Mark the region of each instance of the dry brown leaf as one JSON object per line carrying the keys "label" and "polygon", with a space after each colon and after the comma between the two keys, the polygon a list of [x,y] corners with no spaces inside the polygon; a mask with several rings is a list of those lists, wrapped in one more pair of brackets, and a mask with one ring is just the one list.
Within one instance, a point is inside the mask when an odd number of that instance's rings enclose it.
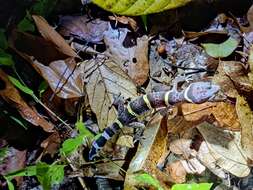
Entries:
{"label": "dry brown leaf", "polygon": [[73,98],[80,97],[84,96],[84,91],[83,87],[84,83],[82,76],[81,69],[72,58],[69,58],[65,60],[60,60],[52,62],[49,66],[46,66],[40,63],[36,60],[32,62],[33,65],[44,79],[45,79],[50,86],[51,88],[56,94],[58,96],[65,99],[69,98]]}
{"label": "dry brown leaf", "polygon": [[126,37],[128,31],[126,28],[118,30],[115,30],[111,28],[106,32],[105,33],[105,38],[104,36],[105,43],[108,47],[108,50],[111,55],[111,57],[115,62],[119,64],[124,71],[130,76],[137,85],[142,85],[148,78],[149,69],[148,54],[148,37],[146,36],[142,36],[141,38],[137,38],[137,42],[136,46],[126,48],[123,46],[123,42]]}
{"label": "dry brown leaf", "polygon": [[[162,125],[161,124],[162,116],[158,114],[156,114],[147,125],[147,127],[144,132],[144,138],[139,146],[136,154],[132,160],[128,169],[126,178],[137,172],[142,171],[146,172],[153,176],[161,182],[161,184],[164,184],[170,180],[167,175],[166,175],[159,170],[156,166],[160,158],[166,150],[167,138],[167,128]],[[131,187],[134,185],[129,182],[131,181],[125,180],[125,182],[124,186]]]}
{"label": "dry brown leaf", "polygon": [[53,159],[53,157],[58,150],[58,149],[60,146],[61,140],[59,135],[58,132],[55,132],[52,134],[46,139],[41,143],[41,147],[44,148],[43,153],[44,155],[48,153]]}
{"label": "dry brown leaf", "polygon": [[168,173],[171,177],[174,183],[182,183],[186,182],[186,177],[187,173],[182,163],[180,162],[182,161],[178,161],[174,162],[168,165],[169,166],[165,168],[165,172]]}
{"label": "dry brown leaf", "polygon": [[238,119],[236,112],[235,106],[231,104],[223,102],[219,102],[214,108],[213,106],[212,113],[221,128],[222,127],[231,130],[237,130],[237,131],[241,129],[241,126]]}
{"label": "dry brown leaf", "polygon": [[218,103],[207,102],[202,104],[197,104],[185,103],[181,105],[183,115],[186,120],[189,121],[195,122],[196,121],[202,121],[204,116],[210,116],[211,112],[213,107],[217,106]]}
{"label": "dry brown leaf", "polygon": [[87,84],[85,85],[91,107],[94,113],[96,114],[99,126],[101,130],[113,123],[117,115],[117,112],[113,105],[114,99],[120,95],[122,95],[125,99],[129,98],[133,98],[137,96],[137,90],[134,84],[131,80],[119,66],[109,59],[110,60],[100,60],[101,62],[94,60],[83,62],[82,66],[84,67],[85,77],[87,80]]}
{"label": "dry brown leaf", "polygon": [[253,90],[253,87],[247,75],[247,72],[244,65],[240,62],[234,61],[222,61],[223,69],[226,75],[230,77],[230,78],[234,83],[234,84],[238,90],[243,91],[249,92]]}
{"label": "dry brown leaf", "polygon": [[12,84],[8,79],[8,77],[0,68],[0,79],[5,82],[6,87],[4,89],[0,90],[0,96],[7,102],[12,106],[15,107],[24,119],[36,126],[40,126],[47,132],[52,132],[54,127],[52,124],[47,121],[34,110],[27,105],[20,95],[19,92]]}
{"label": "dry brown leaf", "polygon": [[200,104],[196,104],[186,103],[182,104],[182,112],[184,116],[187,121],[196,122],[194,123],[203,121],[208,118],[206,117],[208,116],[212,116],[216,119],[218,126],[224,128],[235,131],[239,131],[241,128],[236,112],[235,106],[229,103],[223,102],[212,103],[210,102],[205,102],[207,103]]}
{"label": "dry brown leaf", "polygon": [[220,62],[217,71],[217,75],[216,73],[212,81],[220,86],[222,91],[229,97],[232,98],[236,98],[238,94],[238,93],[234,84],[233,83],[233,82],[226,74],[224,70],[224,66],[223,62]]}
{"label": "dry brown leaf", "polygon": [[109,23],[110,22],[106,22],[99,19],[92,19],[87,16],[88,15],[85,15],[81,16],[64,16],[60,18],[60,22],[59,33],[63,35],[64,36],[74,36],[74,37],[79,39],[84,40],[87,42],[97,43],[103,40],[104,34],[104,32],[108,29]]}
{"label": "dry brown leaf", "polygon": [[248,159],[253,160],[253,114],[251,110],[251,109],[246,101],[242,96],[238,96],[237,99],[236,104],[236,108],[237,114],[239,118],[241,126],[241,144],[246,156],[247,156]]}
{"label": "dry brown leaf", "polygon": [[34,15],[32,16],[39,31],[44,38],[48,41],[54,44],[59,51],[71,57],[78,57],[78,56],[74,51],[65,41],[62,37],[62,36],[57,33],[47,22],[43,17],[36,15]]}
{"label": "dry brown leaf", "polygon": [[234,132],[233,134],[230,132],[221,130],[221,129],[214,126],[208,123],[204,122],[204,123],[200,125],[197,127],[200,132],[204,138],[206,143],[207,143],[209,154],[205,154],[205,160],[215,160],[215,163],[220,167],[238,177],[243,177],[247,176],[250,172],[250,170],[248,166],[247,165],[247,160],[243,154],[243,151],[241,146],[240,145],[240,133],[238,132]]}

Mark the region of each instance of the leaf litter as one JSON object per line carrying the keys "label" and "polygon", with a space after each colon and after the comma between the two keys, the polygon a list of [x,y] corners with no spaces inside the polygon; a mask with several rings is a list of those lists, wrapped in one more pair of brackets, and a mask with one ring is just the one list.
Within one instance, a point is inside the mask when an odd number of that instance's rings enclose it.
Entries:
{"label": "leaf litter", "polygon": [[[23,169],[30,172],[24,174],[22,170],[15,174],[26,178],[35,175],[45,189],[49,189],[62,181],[64,177],[75,176],[83,189],[92,187],[84,177],[93,178],[96,182],[95,188],[102,186],[110,187],[111,182],[118,181],[121,189],[151,188],[162,189],[199,189],[211,189],[213,176],[222,185],[232,188],[239,187],[230,182],[251,176],[252,156],[252,85],[253,49],[251,37],[252,29],[252,6],[248,11],[247,16],[249,27],[243,26],[240,20],[230,15],[220,15],[201,32],[185,31],[181,38],[167,38],[158,34],[151,36],[147,30],[149,22],[141,24],[140,19],[126,16],[151,13],[183,5],[189,1],[181,1],[167,5],[168,1],[156,1],[151,5],[149,1],[140,8],[141,0],[133,4],[113,4],[117,1],[93,1],[108,10],[125,15],[121,16],[108,12],[93,17],[88,13],[81,16],[61,15],[56,29],[50,25],[46,19],[38,15],[31,15],[39,33],[14,31],[6,40],[4,31],[0,33],[0,38],[4,43],[0,50],[1,70],[0,103],[3,101],[18,111],[21,117],[33,126],[39,126],[47,133],[35,143],[41,151],[34,159],[33,166],[26,166],[26,158],[19,164],[14,159],[6,157],[1,173],[10,187],[14,175],[12,171]],[[154,91],[165,91],[171,89],[177,77],[184,78],[179,84],[179,89],[184,89],[193,81],[209,81],[222,87],[219,94],[210,101],[199,105],[184,102],[171,108],[162,109],[138,119],[136,126],[145,126],[145,130],[123,128],[120,133],[107,142],[103,150],[101,160],[89,162],[86,157],[92,141],[97,138],[103,130],[114,122],[121,110],[121,106],[141,95]],[[16,60],[26,61],[35,69],[38,81],[45,80],[45,88],[41,92],[41,99],[37,97],[37,88],[29,88],[22,80],[22,73],[17,70],[23,63]],[[14,151],[17,156],[26,154],[28,158],[33,156],[27,146],[23,152]],[[29,186],[19,176],[17,186]],[[8,140],[1,148],[14,149]],[[46,164],[41,162],[49,155],[51,161]],[[15,59],[9,53],[9,49],[14,50]],[[70,166],[63,174],[63,168],[65,164]],[[48,171],[57,172],[55,179]],[[16,117],[12,116],[17,123],[22,123]],[[27,41],[29,48],[22,48]],[[50,108],[50,104],[58,109]],[[8,77],[7,73],[15,78]],[[118,186],[116,182],[112,187]]]}

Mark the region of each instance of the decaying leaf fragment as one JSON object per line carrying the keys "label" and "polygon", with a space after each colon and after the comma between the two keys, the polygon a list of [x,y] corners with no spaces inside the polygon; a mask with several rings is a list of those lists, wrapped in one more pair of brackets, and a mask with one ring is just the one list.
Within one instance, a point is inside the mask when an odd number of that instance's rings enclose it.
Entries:
{"label": "decaying leaf fragment", "polygon": [[0,80],[2,80],[5,84],[5,88],[1,90],[0,91],[0,96],[7,102],[12,106],[15,107],[24,119],[36,126],[41,126],[45,132],[52,132],[54,127],[52,124],[47,121],[34,110],[27,105],[27,104],[20,95],[19,92],[12,84],[9,80],[7,75],[0,69]]}
{"label": "decaying leaf fragment", "polygon": [[238,132],[234,132],[233,134],[227,131],[224,131],[208,123],[205,122],[197,127],[200,132],[204,138],[206,143],[207,143],[208,148],[208,152],[207,152],[201,156],[204,156],[200,159],[203,161],[204,160],[208,161],[213,160],[213,164],[214,163],[223,169],[229,172],[238,177],[245,177],[249,174],[250,170],[250,169],[247,164],[247,160],[243,152],[242,148],[240,144],[240,133]]}
{"label": "decaying leaf fragment", "polygon": [[115,120],[117,113],[116,109],[112,106],[116,98],[122,95],[125,99],[129,98],[133,98],[137,96],[137,92],[136,88],[134,84],[131,80],[125,73],[116,63],[109,59],[108,60],[100,59],[98,60],[92,60],[83,62],[81,66],[85,67],[84,68],[85,78],[87,81],[86,85],[85,85],[91,107],[94,113],[96,114],[99,126],[101,130],[110,125]]}
{"label": "decaying leaf fragment", "polygon": [[251,109],[246,101],[242,96],[238,96],[237,98],[236,105],[236,109],[238,117],[240,121],[241,127],[241,144],[244,151],[245,155],[248,159],[253,160],[253,113],[251,110]]}

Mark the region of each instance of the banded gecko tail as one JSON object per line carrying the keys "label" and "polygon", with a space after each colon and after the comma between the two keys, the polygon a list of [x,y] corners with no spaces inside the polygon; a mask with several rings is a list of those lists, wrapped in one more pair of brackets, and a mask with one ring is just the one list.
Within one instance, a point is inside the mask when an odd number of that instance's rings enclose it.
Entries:
{"label": "banded gecko tail", "polygon": [[179,93],[176,88],[172,88],[172,90],[165,92],[155,92],[151,93],[141,96],[130,102],[126,108],[118,115],[117,119],[111,126],[107,127],[99,138],[93,142],[89,154],[89,160],[93,160],[94,158],[98,156],[99,151],[103,148],[107,141],[112,138],[115,134],[119,132],[122,127],[130,123],[139,116],[143,114],[148,111],[155,109],[166,107],[173,104],[180,102],[185,101],[193,103],[202,103],[206,101],[213,96],[219,91],[220,87],[209,82],[197,82],[193,83],[184,90]]}

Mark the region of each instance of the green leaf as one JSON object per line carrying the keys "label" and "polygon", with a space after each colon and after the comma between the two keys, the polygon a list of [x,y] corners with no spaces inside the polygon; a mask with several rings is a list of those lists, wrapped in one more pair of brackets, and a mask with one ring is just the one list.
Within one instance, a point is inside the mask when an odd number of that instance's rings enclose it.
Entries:
{"label": "green leaf", "polygon": [[48,87],[48,84],[45,80],[40,83],[42,84],[40,84],[38,89],[40,97],[42,96],[42,95]]}
{"label": "green leaf", "polygon": [[0,51],[0,65],[9,66],[13,66],[14,64],[14,62],[11,55],[7,53],[3,52],[5,51]]}
{"label": "green leaf", "polygon": [[9,190],[15,190],[13,183],[9,180],[5,178],[7,183],[8,187]]}
{"label": "green leaf", "polygon": [[21,126],[25,129],[27,129],[27,128],[23,123],[22,121],[17,118],[13,116],[10,116],[11,119]]}
{"label": "green leaf", "polygon": [[142,15],[141,18],[144,25],[146,32],[148,30],[147,25],[148,19],[147,21],[148,17],[147,15]]}
{"label": "green leaf", "polygon": [[53,165],[55,164],[49,165],[45,163],[41,162],[36,165],[36,176],[38,179],[44,190],[51,190],[51,186],[54,184],[58,184],[63,180],[64,176],[64,169],[65,165]]}
{"label": "green leaf", "polygon": [[102,8],[108,11],[119,14],[124,15],[136,16],[139,15],[145,15],[153,13],[161,12],[165,10],[176,8],[182,6],[191,1],[192,0],[120,0],[122,1],[114,0],[92,0],[92,2],[96,4]]}
{"label": "green leaf", "polygon": [[60,148],[60,154],[63,155],[67,156],[74,152],[80,145],[82,145],[84,139],[83,136],[79,136],[77,137],[65,140],[62,145],[62,148]]}
{"label": "green leaf", "polygon": [[22,84],[15,78],[11,76],[8,76],[8,77],[12,84],[22,91],[23,92],[32,96],[34,96],[34,92],[30,89]]}
{"label": "green leaf", "polygon": [[202,44],[207,54],[215,58],[222,58],[227,57],[233,53],[233,52],[238,46],[240,42],[240,41],[235,39],[231,37],[229,39],[224,42],[220,44],[216,44],[210,43]]}
{"label": "green leaf", "polygon": [[22,31],[23,32],[34,32],[35,30],[35,26],[31,15],[28,10],[26,13],[26,16],[19,22],[17,26],[18,30]]}
{"label": "green leaf", "polygon": [[1,28],[0,29],[0,48],[4,50],[8,48],[8,42],[5,35],[5,30]]}
{"label": "green leaf", "polygon": [[79,121],[77,121],[75,125],[76,125],[76,127],[78,130],[80,135],[81,135],[88,138],[93,138],[94,136],[85,126],[83,122]]}
{"label": "green leaf", "polygon": [[10,182],[14,177],[21,176],[36,176],[41,184],[44,190],[50,190],[52,185],[54,184],[58,184],[63,180],[64,176],[64,169],[65,165],[57,165],[55,164],[49,165],[45,163],[41,162],[40,162],[33,166],[29,166],[21,170],[15,171],[4,176],[5,179]]}
{"label": "green leaf", "polygon": [[36,175],[36,166],[29,166],[25,168],[17,171],[12,172],[6,175],[5,174],[5,178],[9,179],[7,180],[11,180],[15,177],[22,176],[32,176]]}
{"label": "green leaf", "polygon": [[146,173],[141,173],[143,174],[138,174],[134,176],[134,179],[140,184],[145,184],[149,186],[155,187],[155,189],[159,190],[163,190],[163,189],[160,184],[159,181],[150,175]]}
{"label": "green leaf", "polygon": [[172,190],[210,190],[211,186],[212,188],[212,183],[202,183],[198,184],[179,184],[173,185]]}
{"label": "green leaf", "polygon": [[31,10],[32,13],[35,14],[40,15],[44,17],[48,17],[50,15],[54,8],[57,2],[57,0],[38,0],[33,6]]}

